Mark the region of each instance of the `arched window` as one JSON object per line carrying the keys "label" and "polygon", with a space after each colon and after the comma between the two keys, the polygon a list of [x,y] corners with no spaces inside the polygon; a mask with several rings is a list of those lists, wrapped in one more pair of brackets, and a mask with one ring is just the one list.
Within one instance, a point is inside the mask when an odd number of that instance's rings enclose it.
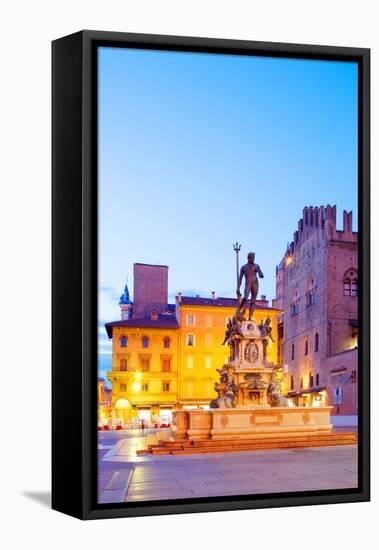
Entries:
{"label": "arched window", "polygon": [[293,317],[299,313],[299,302],[298,291],[296,288],[293,294],[293,299],[291,305],[291,313]]}
{"label": "arched window", "polygon": [[307,288],[306,299],[306,303],[307,307],[308,307],[316,303],[316,290],[317,288],[314,281],[313,277],[310,277],[308,283]]}
{"label": "arched window", "polygon": [[308,355],[309,351],[309,342],[307,337],[305,340],[305,342],[304,355]]}
{"label": "arched window", "polygon": [[123,347],[127,347],[127,337],[125,336],[121,336],[120,341],[120,346]]}
{"label": "arched window", "polygon": [[314,351],[317,352],[318,352],[319,346],[319,335],[317,332],[315,335],[315,346]]}
{"label": "arched window", "polygon": [[348,296],[355,297],[358,295],[358,275],[356,270],[354,269],[350,269],[344,274],[343,284],[344,296]]}
{"label": "arched window", "polygon": [[148,348],[149,346],[149,340],[147,336],[144,336],[142,339],[142,347],[144,348]]}
{"label": "arched window", "polygon": [[127,359],[121,359],[120,362],[120,370],[122,371],[126,371],[128,370]]}
{"label": "arched window", "polygon": [[291,360],[294,360],[295,354],[295,344],[293,343],[291,347]]}
{"label": "arched window", "polygon": [[170,349],[170,338],[166,336],[164,339],[164,348],[168,349],[169,347]]}
{"label": "arched window", "polygon": [[314,379],[313,374],[311,371],[309,374],[309,387],[312,388],[313,388],[314,384]]}

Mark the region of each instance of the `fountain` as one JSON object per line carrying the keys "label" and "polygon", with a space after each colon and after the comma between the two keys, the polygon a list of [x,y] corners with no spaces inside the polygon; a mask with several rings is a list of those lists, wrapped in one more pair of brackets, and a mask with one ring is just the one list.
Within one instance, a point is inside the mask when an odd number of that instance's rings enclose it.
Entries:
{"label": "fountain", "polygon": [[[253,317],[258,287],[258,277],[263,277],[260,267],[254,263],[255,256],[252,252],[248,256],[248,263],[238,270],[238,254],[240,247],[237,242],[234,249],[237,253],[237,295],[239,299],[238,306],[234,316],[228,320],[223,344],[229,345],[229,361],[218,369],[219,380],[214,387],[217,396],[210,402],[209,409],[177,409],[173,415],[173,437],[162,443],[149,445],[148,449],[141,451],[156,454],[188,454],[206,452],[219,452],[276,448],[287,448],[351,444],[356,442],[356,434],[333,433],[330,418],[332,406],[315,407],[291,406],[287,399],[281,394],[280,366],[268,362],[268,349],[273,341],[270,317],[258,324]],[[244,295],[241,296],[240,287],[245,277]],[[249,316],[244,317],[249,302]]]}

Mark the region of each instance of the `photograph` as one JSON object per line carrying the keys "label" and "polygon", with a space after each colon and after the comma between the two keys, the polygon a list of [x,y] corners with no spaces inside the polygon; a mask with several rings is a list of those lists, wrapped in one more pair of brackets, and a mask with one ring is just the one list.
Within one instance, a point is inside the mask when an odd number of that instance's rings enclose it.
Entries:
{"label": "photograph", "polygon": [[262,55],[246,55],[102,45],[97,48],[97,247],[97,505],[187,501],[225,497],[231,498],[352,491],[359,489],[360,313],[361,309],[359,131],[360,77],[358,61]]}

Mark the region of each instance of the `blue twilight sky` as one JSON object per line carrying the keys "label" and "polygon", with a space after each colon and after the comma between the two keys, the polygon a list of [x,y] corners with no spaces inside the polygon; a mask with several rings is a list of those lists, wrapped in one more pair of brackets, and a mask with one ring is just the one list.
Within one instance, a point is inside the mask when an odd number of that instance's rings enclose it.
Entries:
{"label": "blue twilight sky", "polygon": [[357,116],[358,72],[356,63],[169,52],[114,48],[99,48],[99,325],[101,366],[109,361],[110,348],[105,336],[103,322],[119,318],[118,300],[128,276],[129,291],[133,291],[133,262],[158,263],[169,265],[169,293],[171,302],[177,291],[208,296],[212,290],[223,296],[235,296],[235,259],[232,243],[238,240],[242,245],[242,261],[252,249],[266,277],[260,282],[260,292],[271,298],[275,296],[275,269],[295,231],[304,206],[337,204],[337,224],[341,226],[343,209],[353,210],[354,229],[357,225]]}

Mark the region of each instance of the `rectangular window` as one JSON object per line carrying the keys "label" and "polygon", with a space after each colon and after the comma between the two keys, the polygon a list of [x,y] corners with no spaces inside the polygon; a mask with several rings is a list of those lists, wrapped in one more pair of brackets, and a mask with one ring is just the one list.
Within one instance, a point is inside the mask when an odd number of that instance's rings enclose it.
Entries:
{"label": "rectangular window", "polygon": [[291,360],[294,360],[295,354],[295,344],[292,344],[291,349]]}
{"label": "rectangular window", "polygon": [[306,338],[305,343],[304,355],[308,355],[309,347],[308,338],[307,340]]}
{"label": "rectangular window", "polygon": [[148,383],[142,383],[141,386],[141,391],[144,392],[148,392],[149,388]]}
{"label": "rectangular window", "polygon": [[195,326],[195,320],[196,322],[195,315],[193,314],[187,314],[186,317],[186,325],[189,326]]}
{"label": "rectangular window", "polygon": [[309,373],[309,387],[312,388],[313,388],[314,384],[314,378],[312,373]]}
{"label": "rectangular window", "polygon": [[120,391],[122,392],[126,392],[127,390],[127,384],[123,383],[121,383],[120,386]]}
{"label": "rectangular window", "polygon": [[319,386],[319,373],[317,373],[316,376],[316,386]]}
{"label": "rectangular window", "polygon": [[168,382],[163,382],[162,385],[162,391],[165,392],[169,392],[170,390],[170,383]]}
{"label": "rectangular window", "polygon": [[207,347],[211,347],[212,345],[213,339],[212,334],[206,334],[205,337],[205,346]]}
{"label": "rectangular window", "polygon": [[351,283],[351,296],[356,297],[358,294],[358,284],[356,280],[353,280]]}
{"label": "rectangular window", "polygon": [[294,375],[291,375],[290,384],[291,391],[292,390],[294,390]]}
{"label": "rectangular window", "polygon": [[300,380],[300,388],[303,388],[304,387],[303,382],[303,377],[301,377]]}
{"label": "rectangular window", "polygon": [[342,405],[343,394],[341,386],[333,390],[333,404],[336,405]]}
{"label": "rectangular window", "polygon": [[210,369],[212,368],[212,357],[210,356],[206,356],[205,359],[205,368]]}
{"label": "rectangular window", "polygon": [[187,346],[193,347],[195,339],[193,334],[187,334],[186,343]]}
{"label": "rectangular window", "polygon": [[162,372],[170,372],[171,370],[171,360],[169,359],[163,359],[162,362]]}
{"label": "rectangular window", "polygon": [[142,372],[148,372],[150,369],[150,360],[146,358],[142,358],[141,360],[140,358],[140,367]]}
{"label": "rectangular window", "polygon": [[193,368],[194,364],[194,360],[193,356],[187,356],[187,368]]}
{"label": "rectangular window", "polygon": [[207,327],[211,327],[212,325],[213,320],[212,315],[208,314],[206,314],[205,317],[205,326]]}

